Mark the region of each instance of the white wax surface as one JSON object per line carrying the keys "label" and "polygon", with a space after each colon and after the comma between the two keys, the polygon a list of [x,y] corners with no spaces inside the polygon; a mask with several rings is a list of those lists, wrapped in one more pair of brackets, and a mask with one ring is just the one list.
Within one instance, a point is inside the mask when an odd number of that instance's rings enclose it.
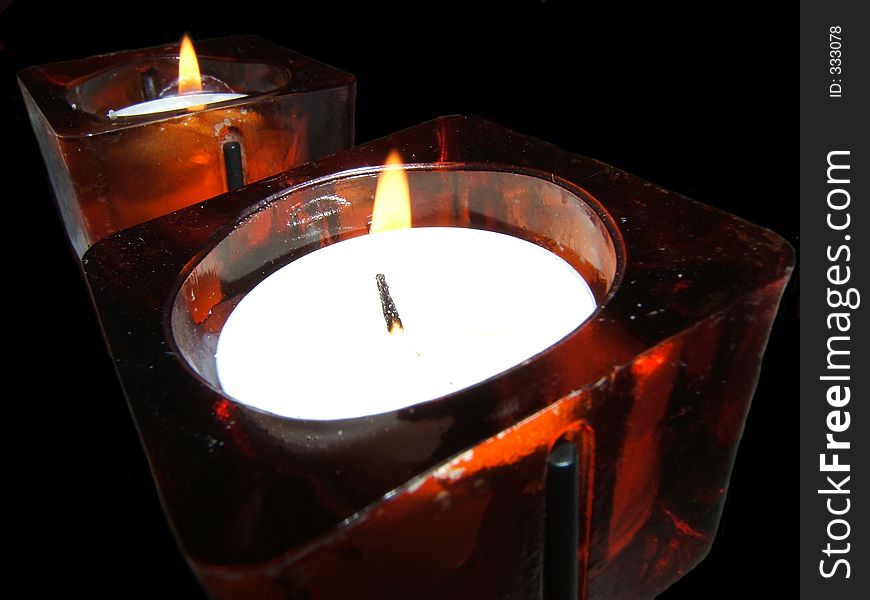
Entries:
{"label": "white wax surface", "polygon": [[[297,418],[327,420],[376,414],[428,401],[475,384],[527,360],[566,336],[592,313],[596,305],[590,287],[566,261],[539,246],[504,234],[461,228],[414,228],[362,236],[315,251],[285,266],[258,284],[234,309],[223,328],[216,354],[218,376],[223,389],[236,400],[278,415]],[[405,330],[390,336],[383,315],[375,275],[384,274]]]}
{"label": "white wax surface", "polygon": [[136,104],[114,111],[110,111],[109,116],[112,118],[143,115],[163,112],[210,104],[245,97],[245,94],[227,93],[214,93],[205,92],[175,96],[170,96]]}

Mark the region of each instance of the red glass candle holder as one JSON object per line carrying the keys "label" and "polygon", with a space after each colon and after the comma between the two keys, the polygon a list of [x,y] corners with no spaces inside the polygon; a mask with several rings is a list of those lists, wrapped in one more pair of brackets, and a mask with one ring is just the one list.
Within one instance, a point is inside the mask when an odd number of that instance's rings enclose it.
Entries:
{"label": "red glass candle holder", "polygon": [[[792,248],[776,234],[597,162],[475,118],[452,117],[435,120],[222,196],[220,200],[167,215],[105,239],[85,254],[85,271],[163,502],[179,542],[208,592],[215,598],[540,598],[547,581],[551,511],[564,504],[577,527],[569,560],[576,568],[579,598],[652,598],[702,559],[712,543],[771,322],[793,264]],[[588,280],[600,307],[584,324],[541,354],[475,386],[420,405],[373,416],[325,422],[282,418],[239,403],[221,391],[215,372],[214,346],[229,313],[248,290],[281,266],[333,242],[365,234],[371,218],[376,176],[392,147],[415,162],[407,166],[415,225],[482,228],[524,238],[561,256]],[[553,456],[561,454],[564,439],[577,449],[571,484],[554,500]]]}
{"label": "red glass candle holder", "polygon": [[[243,97],[197,107],[129,117],[113,117],[113,111],[151,99],[163,89],[172,94],[179,75],[179,46],[175,45],[129,51],[28,68],[19,73],[19,82],[69,237],[80,257],[91,245],[110,234],[223,193],[242,182],[252,182],[352,146],[353,140],[355,77],[250,35],[200,41],[196,44],[205,91],[241,93]],[[231,164],[224,150],[226,143],[237,143]]]}

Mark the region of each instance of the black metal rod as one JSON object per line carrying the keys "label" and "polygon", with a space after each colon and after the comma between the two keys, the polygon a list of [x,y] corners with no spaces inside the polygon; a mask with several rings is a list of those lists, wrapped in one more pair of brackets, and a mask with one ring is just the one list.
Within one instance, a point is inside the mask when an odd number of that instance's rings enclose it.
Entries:
{"label": "black metal rod", "polygon": [[235,142],[227,142],[223,144],[223,151],[226,173],[227,189],[230,191],[240,188],[244,185],[244,175],[242,163],[241,143]]}
{"label": "black metal rod", "polygon": [[547,460],[545,503],[544,594],[544,600],[577,600],[578,594],[579,506],[579,461],[577,447],[570,441],[562,439],[554,445]]}
{"label": "black metal rod", "polygon": [[142,90],[143,98],[146,101],[154,100],[158,97],[157,84],[156,79],[159,73],[156,68],[152,67],[141,73],[140,78]]}
{"label": "black metal rod", "polygon": [[384,274],[376,274],[376,280],[382,307],[383,315],[389,332],[392,334],[395,328],[403,331],[403,325],[398,313],[395,303],[390,294]]}

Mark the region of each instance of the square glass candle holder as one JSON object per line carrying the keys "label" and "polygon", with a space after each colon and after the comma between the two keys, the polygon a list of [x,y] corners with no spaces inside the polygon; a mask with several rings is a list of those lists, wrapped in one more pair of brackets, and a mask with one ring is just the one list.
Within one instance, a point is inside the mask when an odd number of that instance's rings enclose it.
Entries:
{"label": "square glass candle holder", "polygon": [[122,52],[28,68],[19,73],[19,82],[69,237],[78,256],[105,236],[225,192],[245,182],[252,182],[352,146],[353,141],[355,77],[254,36],[237,36],[197,42],[203,90],[244,95],[221,102],[136,116],[118,117],[113,112],[165,94],[175,95],[179,73],[179,45],[173,45]]}
{"label": "square glass candle holder", "polygon": [[[552,511],[562,504],[576,527],[567,558],[578,598],[652,598],[700,561],[712,545],[769,329],[794,262],[792,248],[776,234],[592,160],[475,118],[451,117],[435,120],[227,194],[216,201],[162,217],[103,240],[85,255],[85,271],[165,508],[181,546],[205,588],[214,598],[540,598],[549,582]],[[250,289],[280,267],[334,242],[367,234],[379,166],[394,147],[407,159],[414,227],[439,226],[485,229],[523,238],[563,258],[588,281],[599,306],[588,320],[546,351],[474,386],[422,404],[375,415],[330,422],[284,418],[241,404],[222,391],[215,372],[215,345],[230,312]],[[550,490],[556,481],[550,458],[564,439],[574,444],[576,467],[560,503]],[[287,365],[288,386],[304,375]]]}

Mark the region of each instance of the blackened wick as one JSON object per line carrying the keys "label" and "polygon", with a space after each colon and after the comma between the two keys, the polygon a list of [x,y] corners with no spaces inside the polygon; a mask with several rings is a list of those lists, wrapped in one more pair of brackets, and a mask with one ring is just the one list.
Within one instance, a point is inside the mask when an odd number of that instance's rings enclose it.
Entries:
{"label": "blackened wick", "polygon": [[376,274],[376,280],[378,289],[384,318],[389,332],[392,334],[397,327],[400,332],[404,329],[394,301],[391,296],[384,274]]}

